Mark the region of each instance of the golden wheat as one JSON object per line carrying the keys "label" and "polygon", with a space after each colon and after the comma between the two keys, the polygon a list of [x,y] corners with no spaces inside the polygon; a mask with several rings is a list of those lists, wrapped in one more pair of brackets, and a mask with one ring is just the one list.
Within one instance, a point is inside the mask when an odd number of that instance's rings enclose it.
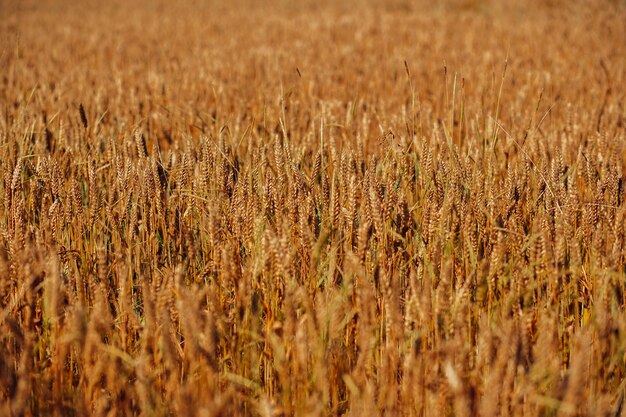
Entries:
{"label": "golden wheat", "polygon": [[626,215],[625,168],[626,5],[619,1],[531,2],[453,0],[440,5],[392,0],[299,2],[238,0],[224,5],[209,1],[70,4],[66,1],[0,3],[0,232],[0,415],[353,415],[458,416],[624,415],[626,363]]}

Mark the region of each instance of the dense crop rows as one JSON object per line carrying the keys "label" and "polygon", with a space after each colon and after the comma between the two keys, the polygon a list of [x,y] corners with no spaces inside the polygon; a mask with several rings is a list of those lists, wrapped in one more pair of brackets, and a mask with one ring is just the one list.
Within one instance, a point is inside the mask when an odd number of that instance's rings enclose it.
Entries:
{"label": "dense crop rows", "polygon": [[626,166],[626,9],[621,2],[452,2],[438,6],[407,2],[233,2],[79,4],[56,0],[48,2],[0,2],[0,415],[183,415],[355,415],[458,416],[623,415],[626,371],[626,197],[624,177]]}

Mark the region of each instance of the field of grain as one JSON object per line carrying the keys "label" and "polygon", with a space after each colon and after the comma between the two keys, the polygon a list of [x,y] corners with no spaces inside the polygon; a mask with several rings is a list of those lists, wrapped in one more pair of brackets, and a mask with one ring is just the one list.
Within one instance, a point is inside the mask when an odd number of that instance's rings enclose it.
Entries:
{"label": "field of grain", "polygon": [[442,3],[391,0],[138,1],[0,0],[0,416],[121,416],[626,416],[626,188],[626,3],[622,1],[459,0]]}

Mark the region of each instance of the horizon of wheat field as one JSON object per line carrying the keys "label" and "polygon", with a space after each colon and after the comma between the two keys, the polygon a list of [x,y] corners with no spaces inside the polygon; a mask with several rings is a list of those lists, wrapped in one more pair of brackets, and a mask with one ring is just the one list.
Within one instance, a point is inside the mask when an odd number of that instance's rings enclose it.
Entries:
{"label": "horizon of wheat field", "polygon": [[626,184],[626,5],[625,1],[455,0],[444,2],[388,0],[134,1],[0,0],[0,416],[626,416]]}

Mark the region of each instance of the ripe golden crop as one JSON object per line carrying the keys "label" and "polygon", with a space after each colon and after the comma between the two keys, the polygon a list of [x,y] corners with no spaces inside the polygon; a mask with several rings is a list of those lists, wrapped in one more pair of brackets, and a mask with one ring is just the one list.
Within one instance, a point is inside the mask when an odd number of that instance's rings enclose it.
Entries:
{"label": "ripe golden crop", "polygon": [[626,5],[619,1],[451,1],[440,4],[392,0],[286,1],[85,2],[3,1],[0,10],[0,415],[198,415],[509,416],[624,415],[626,365],[626,198],[624,174],[626,167]]}

